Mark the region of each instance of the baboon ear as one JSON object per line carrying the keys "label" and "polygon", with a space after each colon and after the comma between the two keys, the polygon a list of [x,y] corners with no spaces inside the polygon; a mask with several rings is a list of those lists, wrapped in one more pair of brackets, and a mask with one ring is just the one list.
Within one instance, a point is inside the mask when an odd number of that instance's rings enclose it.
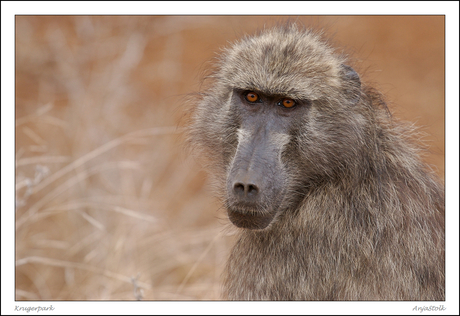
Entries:
{"label": "baboon ear", "polygon": [[342,79],[344,80],[345,84],[345,93],[350,96],[350,99],[354,105],[356,103],[359,101],[360,95],[361,82],[359,76],[355,70],[351,67],[347,65],[343,64],[341,66]]}
{"label": "baboon ear", "polygon": [[341,65],[342,71],[342,77],[345,81],[349,81],[358,86],[359,88],[361,85],[361,84],[359,76],[355,70],[351,67],[347,65],[343,64]]}

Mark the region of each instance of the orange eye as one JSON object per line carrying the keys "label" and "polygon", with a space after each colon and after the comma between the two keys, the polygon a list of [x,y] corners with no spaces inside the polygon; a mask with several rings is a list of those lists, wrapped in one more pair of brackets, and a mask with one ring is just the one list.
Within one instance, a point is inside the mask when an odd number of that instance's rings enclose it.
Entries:
{"label": "orange eye", "polygon": [[286,98],[281,101],[282,106],[283,106],[287,108],[291,108],[295,106],[296,104],[294,100],[287,98]]}
{"label": "orange eye", "polygon": [[252,103],[259,101],[259,97],[258,94],[257,94],[253,92],[248,92],[245,97],[247,101],[248,101]]}

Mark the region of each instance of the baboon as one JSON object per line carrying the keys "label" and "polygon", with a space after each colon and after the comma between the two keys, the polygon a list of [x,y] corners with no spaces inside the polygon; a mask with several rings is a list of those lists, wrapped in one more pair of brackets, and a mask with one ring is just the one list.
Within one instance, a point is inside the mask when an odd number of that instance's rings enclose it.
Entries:
{"label": "baboon", "polygon": [[205,80],[205,86],[193,106],[187,139],[210,171],[231,223],[238,227],[238,239],[227,262],[224,278],[224,297],[231,300],[444,300],[444,188],[428,166],[421,161],[419,144],[410,136],[414,131],[392,117],[380,93],[363,83],[346,55],[336,52],[321,34],[294,24],[261,30],[256,36],[243,38],[224,51]]}

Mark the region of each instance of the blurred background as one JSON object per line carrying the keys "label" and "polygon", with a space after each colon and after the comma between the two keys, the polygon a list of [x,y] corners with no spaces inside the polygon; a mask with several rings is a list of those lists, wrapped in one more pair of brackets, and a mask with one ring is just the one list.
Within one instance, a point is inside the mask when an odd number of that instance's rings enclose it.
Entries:
{"label": "blurred background", "polygon": [[179,123],[183,115],[182,105],[189,93],[199,91],[201,75],[219,51],[241,36],[286,20],[295,21],[324,31],[325,35],[339,51],[344,50],[353,56],[353,63],[365,82],[371,84],[384,93],[394,116],[419,126],[427,134],[422,140],[430,148],[425,159],[444,180],[444,16],[312,16],[289,17],[265,16],[16,16],[15,94],[16,224],[15,244],[16,256],[15,283],[17,300],[218,300],[220,296],[220,278],[234,235],[219,202],[213,198],[206,174],[183,150],[183,136]]}

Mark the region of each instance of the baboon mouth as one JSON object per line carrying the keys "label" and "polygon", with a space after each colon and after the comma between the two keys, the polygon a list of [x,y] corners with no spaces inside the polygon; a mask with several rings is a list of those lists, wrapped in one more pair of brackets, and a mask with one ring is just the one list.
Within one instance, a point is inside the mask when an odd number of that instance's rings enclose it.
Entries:
{"label": "baboon mouth", "polygon": [[242,212],[239,210],[232,209],[232,210],[228,209],[228,214],[230,221],[236,226],[240,228],[251,229],[263,229],[267,227],[271,223],[273,219],[275,214],[265,213],[252,213]]}

